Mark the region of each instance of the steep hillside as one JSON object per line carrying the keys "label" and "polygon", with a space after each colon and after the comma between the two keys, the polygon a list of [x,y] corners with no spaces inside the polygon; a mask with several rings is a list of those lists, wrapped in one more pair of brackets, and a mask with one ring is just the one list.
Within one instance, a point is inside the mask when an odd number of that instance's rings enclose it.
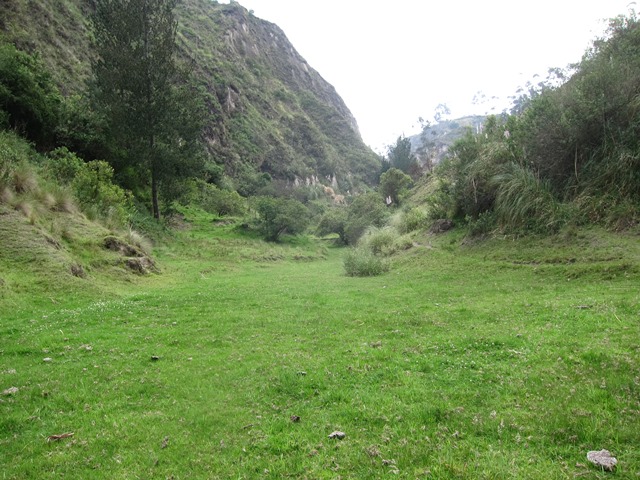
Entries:
{"label": "steep hillside", "polygon": [[[380,160],[361,140],[356,121],[336,91],[300,56],[279,27],[256,17],[236,2],[226,5],[207,0],[184,0],[178,8],[179,36],[182,57],[192,68],[206,96],[210,119],[206,131],[207,142],[215,162],[225,165],[226,172],[237,179],[263,172],[287,181],[334,177],[341,189],[351,188],[361,182],[373,182]],[[29,52],[37,51],[54,74],[63,92],[69,94],[83,91],[90,76],[90,38],[89,17],[94,3],[90,0],[45,0],[25,3],[19,0],[8,0],[1,4],[0,27],[7,39]]]}

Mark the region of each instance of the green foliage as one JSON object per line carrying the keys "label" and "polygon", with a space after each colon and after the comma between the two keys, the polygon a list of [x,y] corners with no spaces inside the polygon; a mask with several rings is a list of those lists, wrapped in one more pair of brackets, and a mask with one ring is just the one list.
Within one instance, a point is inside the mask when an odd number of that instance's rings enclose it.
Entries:
{"label": "green foliage", "polygon": [[57,143],[66,147],[81,157],[88,160],[114,157],[122,145],[110,144],[107,137],[107,120],[104,112],[99,112],[92,103],[90,96],[76,94],[67,97],[61,106],[59,123],[56,132]]}
{"label": "green foliage", "polygon": [[343,266],[347,276],[358,277],[367,277],[380,275],[388,271],[389,267],[387,261],[379,256],[376,256],[369,248],[362,246],[349,248],[343,259]]}
{"label": "green foliage", "polygon": [[52,144],[58,119],[61,96],[51,77],[37,56],[30,55],[5,42],[0,39],[0,128],[10,127],[34,142],[40,148],[46,148]]}
{"label": "green foliage", "polygon": [[344,228],[346,243],[350,245],[355,245],[359,239],[370,226],[379,227],[383,226],[389,216],[389,212],[378,194],[374,192],[369,192],[356,197],[348,207],[346,224]]}
{"label": "green foliage", "polygon": [[[414,207],[402,212],[401,212],[395,224],[396,227],[400,234],[405,234],[422,229],[426,227],[428,216],[426,212],[421,207]],[[442,216],[437,218],[443,218]]]}
{"label": "green foliage", "polygon": [[174,13],[177,0],[162,0],[151,2],[144,0],[99,0],[96,5],[93,21],[97,59],[94,64],[96,83],[96,100],[107,121],[111,142],[121,148],[120,159],[112,159],[119,169],[129,170],[127,177],[130,181],[136,180],[151,190],[152,211],[155,218],[160,218],[160,194],[169,203],[181,193],[180,180],[198,174],[204,164],[200,144],[204,113],[197,91],[189,86],[185,73],[179,69],[176,60],[177,50],[176,35],[177,23]]}
{"label": "green foliage", "polygon": [[365,234],[359,239],[358,246],[361,247],[367,248],[375,255],[380,255],[387,256],[393,254],[396,250],[395,246],[400,236],[396,229],[390,226],[387,226],[382,228],[370,227]]}
{"label": "green foliage", "polygon": [[404,136],[399,136],[395,145],[389,147],[388,154],[388,159],[391,165],[407,174],[414,174],[417,166],[417,160],[415,156],[412,152],[411,143],[410,139]]}
{"label": "green foliage", "polygon": [[284,234],[296,235],[304,232],[309,223],[309,213],[307,208],[297,200],[288,198],[279,198],[262,196],[251,198],[251,207],[256,211],[257,217],[257,226],[258,230],[266,240],[275,242]]}
{"label": "green foliage", "polygon": [[66,185],[70,184],[84,167],[84,162],[75,153],[71,152],[65,147],[60,147],[48,153],[45,168],[49,175],[62,185]]}
{"label": "green foliage", "polygon": [[91,217],[100,217],[113,222],[121,227],[126,225],[133,207],[131,195],[113,182],[114,170],[106,161],[92,161],[83,165],[76,175],[72,183],[73,191],[83,210]]}
{"label": "green foliage", "polygon": [[514,228],[542,232],[556,232],[561,226],[561,217],[559,219],[560,205],[551,192],[549,183],[535,176],[531,170],[520,165],[511,163],[504,169],[503,173],[493,177],[493,182],[498,186],[495,209],[499,219],[503,224]]}
{"label": "green foliage", "polygon": [[380,179],[379,190],[384,199],[390,198],[391,204],[400,205],[409,188],[412,184],[412,178],[397,168],[391,168],[382,174]]}
{"label": "green foliage", "polygon": [[196,181],[196,186],[198,193],[195,202],[199,205],[206,211],[210,213],[214,213],[221,216],[239,216],[245,214],[247,207],[247,201],[235,191],[222,189],[212,184],[201,181]]}
{"label": "green foliage", "polygon": [[316,232],[319,235],[328,235],[334,233],[338,235],[341,243],[348,244],[348,239],[346,233],[346,229],[348,214],[347,208],[339,206],[335,206],[328,209],[322,216],[319,222]]}
{"label": "green foliage", "polygon": [[515,124],[514,137],[525,163],[547,181],[556,195],[572,200],[582,193],[604,195],[614,192],[618,199],[640,200],[640,177],[638,173],[638,160],[640,125],[637,116],[640,94],[640,23],[634,15],[612,19],[606,38],[597,39],[578,65],[572,77],[560,87],[547,89],[533,99]]}

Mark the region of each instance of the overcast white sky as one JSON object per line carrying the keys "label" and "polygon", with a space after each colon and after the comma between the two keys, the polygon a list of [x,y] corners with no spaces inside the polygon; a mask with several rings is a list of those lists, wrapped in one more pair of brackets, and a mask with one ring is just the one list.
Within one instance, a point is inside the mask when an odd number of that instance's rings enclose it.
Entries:
{"label": "overcast white sky", "polygon": [[366,0],[238,0],[256,15],[281,27],[295,48],[337,91],[357,119],[364,141],[380,153],[401,134],[409,135],[419,132],[418,117],[432,121],[436,106],[444,102],[451,108],[451,119],[473,113],[485,113],[491,108],[488,104],[472,105],[475,94],[482,91],[487,97],[500,97],[504,106],[509,96],[537,74],[544,77],[550,67],[562,67],[579,61],[592,40],[603,32],[606,26],[605,19],[628,13],[635,4],[630,0],[539,0],[535,2],[518,0],[395,0],[386,2]]}

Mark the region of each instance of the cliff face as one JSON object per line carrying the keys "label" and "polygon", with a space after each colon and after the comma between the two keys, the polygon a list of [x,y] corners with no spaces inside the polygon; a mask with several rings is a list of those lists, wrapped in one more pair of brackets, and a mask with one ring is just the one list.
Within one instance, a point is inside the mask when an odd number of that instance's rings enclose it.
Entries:
{"label": "cliff face", "polygon": [[[209,149],[215,162],[223,164],[228,174],[236,178],[263,173],[288,181],[335,177],[340,188],[344,190],[374,181],[380,159],[362,142],[355,118],[332,86],[301,57],[278,26],[258,18],[237,3],[222,4],[209,0],[183,0],[176,11],[179,22],[178,40],[182,57],[192,68],[205,95],[209,113],[206,136]],[[37,2],[6,0],[1,5],[0,25],[7,39],[30,52],[38,51],[58,80],[63,92],[67,94],[81,91],[90,75],[89,15],[93,6],[93,0],[41,0]]]}

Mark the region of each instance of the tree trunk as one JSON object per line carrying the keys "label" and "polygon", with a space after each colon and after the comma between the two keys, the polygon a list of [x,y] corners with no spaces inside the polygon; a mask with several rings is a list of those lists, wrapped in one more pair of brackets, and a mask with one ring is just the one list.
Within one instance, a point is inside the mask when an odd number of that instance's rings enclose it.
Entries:
{"label": "tree trunk", "polygon": [[152,165],[151,172],[152,208],[153,216],[156,220],[160,220],[160,214],[158,200],[158,184],[156,170]]}

